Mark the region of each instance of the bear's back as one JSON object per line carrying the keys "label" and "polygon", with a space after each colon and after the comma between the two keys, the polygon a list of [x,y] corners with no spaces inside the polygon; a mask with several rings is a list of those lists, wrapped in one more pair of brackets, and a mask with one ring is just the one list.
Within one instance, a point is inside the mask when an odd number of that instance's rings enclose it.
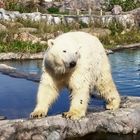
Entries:
{"label": "bear's back", "polygon": [[56,38],[56,40],[63,41],[65,43],[69,43],[70,45],[74,43],[78,44],[80,48],[85,48],[82,50],[91,51],[89,52],[93,51],[104,50],[104,49],[101,43],[97,37],[93,36],[88,33],[77,31],[79,32],[69,32],[61,35]]}

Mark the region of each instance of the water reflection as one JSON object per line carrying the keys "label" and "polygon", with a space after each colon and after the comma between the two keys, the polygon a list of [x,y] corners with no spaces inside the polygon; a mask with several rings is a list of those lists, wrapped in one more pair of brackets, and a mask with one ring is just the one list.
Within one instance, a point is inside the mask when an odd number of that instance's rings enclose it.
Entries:
{"label": "water reflection", "polygon": [[13,61],[13,60],[9,61],[6,61],[2,62],[13,67],[17,68],[17,70],[22,71],[28,73],[36,73],[34,74],[38,73],[36,74],[41,74],[41,72],[42,60],[26,60],[22,61],[16,60]]}
{"label": "water reflection", "polygon": [[83,137],[79,138],[65,139],[68,140],[140,140],[140,133],[136,134],[138,135],[133,134],[125,135],[112,134],[104,133],[91,133],[93,134],[89,134]]}
{"label": "water reflection", "polygon": [[23,118],[28,117],[29,114],[28,113],[32,111],[35,103],[36,92],[37,90],[38,84],[33,82],[22,79],[12,78],[11,77],[0,74],[0,110],[0,115],[3,115],[11,119],[18,118]]}
{"label": "water reflection", "polygon": [[140,66],[140,50],[135,51],[129,50],[128,51],[118,52],[114,54],[110,55],[109,56],[112,67],[112,71],[114,80],[121,95],[125,95],[140,96],[140,70],[139,72]]}

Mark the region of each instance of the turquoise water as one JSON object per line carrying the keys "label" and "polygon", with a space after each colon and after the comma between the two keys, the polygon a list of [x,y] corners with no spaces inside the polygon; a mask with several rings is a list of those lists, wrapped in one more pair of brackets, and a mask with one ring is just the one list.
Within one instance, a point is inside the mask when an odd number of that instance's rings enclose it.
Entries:
{"label": "turquoise water", "polygon": [[[24,118],[28,117],[30,113],[33,109],[35,105],[36,95],[37,89],[39,84],[34,82],[23,79],[21,79],[15,78],[0,74],[0,115],[3,115],[10,119],[19,118]],[[121,95],[125,95],[140,96],[140,50],[131,51],[128,51],[118,52],[114,54],[109,55],[110,62],[112,67],[112,71],[113,77],[119,92]],[[31,61],[9,61],[1,62],[16,67],[18,70],[30,73],[37,73],[41,74],[41,66],[42,61],[40,60],[35,60]],[[49,111],[49,115],[53,115],[56,114],[61,113],[68,110],[69,106],[69,95],[67,89],[63,89],[65,90],[62,90],[58,100],[55,103]],[[90,103],[90,105],[94,105],[104,106],[104,102],[98,99],[92,99]]]}

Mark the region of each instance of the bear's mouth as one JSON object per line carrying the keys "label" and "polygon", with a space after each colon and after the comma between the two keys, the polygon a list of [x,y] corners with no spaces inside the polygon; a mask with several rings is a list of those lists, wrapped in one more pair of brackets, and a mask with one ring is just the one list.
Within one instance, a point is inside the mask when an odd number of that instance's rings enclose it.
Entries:
{"label": "bear's mouth", "polygon": [[57,74],[65,74],[66,71],[64,67],[62,67],[58,66],[60,67],[55,67],[54,71],[56,75]]}

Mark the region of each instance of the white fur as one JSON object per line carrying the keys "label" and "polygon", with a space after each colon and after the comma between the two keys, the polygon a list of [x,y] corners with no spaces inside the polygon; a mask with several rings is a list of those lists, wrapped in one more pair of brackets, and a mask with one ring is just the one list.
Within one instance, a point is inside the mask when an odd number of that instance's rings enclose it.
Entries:
{"label": "white fur", "polygon": [[[44,57],[43,66],[43,70],[42,79],[39,86],[37,101],[37,105],[34,111],[31,115],[31,117],[41,117],[46,115],[50,106],[56,99],[60,90],[64,87],[68,87],[72,91],[71,94],[72,99],[70,108],[69,112],[65,113],[64,115],[72,119],[78,119],[85,115],[88,103],[89,97],[89,93],[93,91],[96,88],[104,99],[105,99],[107,103],[106,108],[109,109],[118,109],[120,102],[120,98],[116,88],[112,79],[109,62],[104,49],[98,38],[95,37],[87,33],[81,32],[70,32],[59,36],[54,40],[49,40],[48,42],[49,46]],[[76,66],[74,68],[70,68],[69,65],[72,61],[76,62]]]}

